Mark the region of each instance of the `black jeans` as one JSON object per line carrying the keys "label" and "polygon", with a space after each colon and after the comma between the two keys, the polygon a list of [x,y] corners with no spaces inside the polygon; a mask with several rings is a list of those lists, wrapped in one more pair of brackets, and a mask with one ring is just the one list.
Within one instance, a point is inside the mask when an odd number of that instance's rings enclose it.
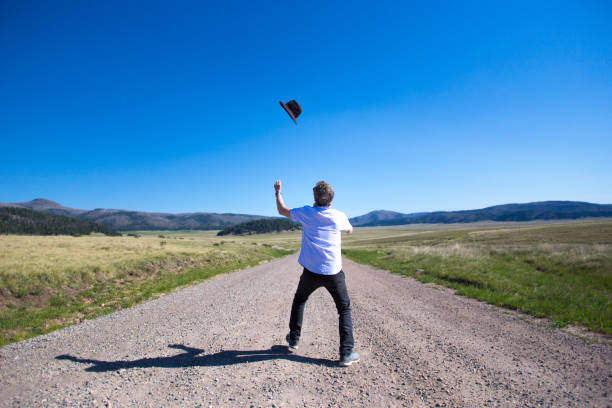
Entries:
{"label": "black jeans", "polygon": [[314,273],[304,268],[294,298],[292,306],[289,326],[290,330],[290,335],[292,340],[299,340],[301,333],[302,323],[305,305],[308,298],[314,291],[322,286],[326,288],[331,295],[336,305],[339,317],[340,355],[343,356],[351,353],[354,346],[353,330],[350,301],[345,281],[345,273],[341,270],[338,274],[332,275],[323,275]]}

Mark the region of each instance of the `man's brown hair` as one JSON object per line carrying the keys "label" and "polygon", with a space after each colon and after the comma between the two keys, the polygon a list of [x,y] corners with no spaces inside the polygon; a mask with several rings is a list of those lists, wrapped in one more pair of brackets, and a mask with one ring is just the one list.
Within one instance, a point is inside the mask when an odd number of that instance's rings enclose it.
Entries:
{"label": "man's brown hair", "polygon": [[327,182],[323,181],[319,181],[313,189],[314,194],[314,198],[316,206],[324,207],[330,205],[333,199],[334,195],[334,191],[332,187]]}

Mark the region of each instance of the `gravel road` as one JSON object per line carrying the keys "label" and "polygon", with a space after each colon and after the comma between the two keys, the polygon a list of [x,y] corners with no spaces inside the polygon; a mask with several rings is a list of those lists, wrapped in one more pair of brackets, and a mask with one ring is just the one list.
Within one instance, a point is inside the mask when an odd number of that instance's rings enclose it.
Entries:
{"label": "gravel road", "polygon": [[612,406],[612,346],[587,342],[564,332],[525,321],[516,314],[453,294],[450,290],[429,285],[343,260],[352,303],[356,345],[362,361],[348,368],[336,367],[338,344],[337,314],[331,297],[323,288],[314,293],[307,304],[299,353],[289,354],[284,344],[291,302],[301,271],[295,254],[276,261],[222,276],[142,304],[62,330],[5,347],[0,349],[0,406],[289,406],[465,406],[470,407],[493,406]]}

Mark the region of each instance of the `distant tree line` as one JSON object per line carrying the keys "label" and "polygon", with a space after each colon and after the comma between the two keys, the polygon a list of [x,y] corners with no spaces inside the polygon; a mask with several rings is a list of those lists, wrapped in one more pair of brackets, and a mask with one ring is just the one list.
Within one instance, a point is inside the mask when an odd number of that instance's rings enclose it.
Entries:
{"label": "distant tree line", "polygon": [[245,222],[228,227],[217,233],[218,236],[231,235],[245,235],[266,233],[297,230],[301,230],[301,225],[293,222],[287,219],[279,218],[266,218]]}
{"label": "distant tree line", "polygon": [[10,207],[0,207],[0,233],[6,234],[47,235],[87,235],[93,232],[96,232],[111,236],[120,236],[121,233],[106,226],[93,222],[64,216],[45,213],[24,208]]}

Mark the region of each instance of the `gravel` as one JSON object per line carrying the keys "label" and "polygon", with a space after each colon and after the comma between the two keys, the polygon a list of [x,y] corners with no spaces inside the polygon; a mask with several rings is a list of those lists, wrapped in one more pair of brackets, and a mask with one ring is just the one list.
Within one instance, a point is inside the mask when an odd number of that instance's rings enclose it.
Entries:
{"label": "gravel", "polygon": [[284,344],[292,298],[301,272],[296,254],[273,262],[215,278],[140,305],[0,349],[0,406],[240,406],[251,407],[316,406],[437,406],[441,407],[532,406],[612,406],[612,346],[605,344],[593,344],[557,329],[528,322],[517,314],[470,299],[454,295],[451,290],[430,285],[344,260],[355,325],[356,348],[362,361],[348,368],[337,367],[338,337],[337,314],[331,297],[322,288],[313,294],[306,307],[303,334],[298,353],[289,354]]}

